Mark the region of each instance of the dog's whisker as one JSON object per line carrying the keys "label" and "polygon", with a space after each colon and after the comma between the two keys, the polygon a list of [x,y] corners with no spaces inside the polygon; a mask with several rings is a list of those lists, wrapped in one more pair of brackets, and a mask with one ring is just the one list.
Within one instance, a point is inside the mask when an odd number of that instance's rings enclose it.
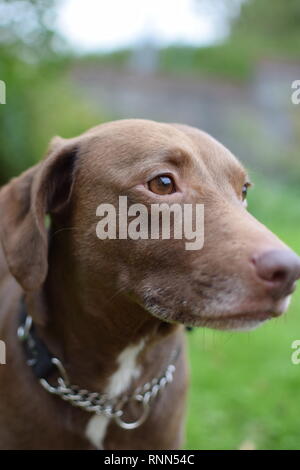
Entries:
{"label": "dog's whisker", "polygon": [[62,232],[64,231],[75,230],[79,228],[77,227],[64,227],[66,228],[61,228],[57,230],[53,233],[53,236],[57,235],[57,234]]}
{"label": "dog's whisker", "polygon": [[107,302],[109,303],[116,297],[121,293],[125,291],[125,288],[123,287],[121,288],[115,292],[111,298],[109,298]]}

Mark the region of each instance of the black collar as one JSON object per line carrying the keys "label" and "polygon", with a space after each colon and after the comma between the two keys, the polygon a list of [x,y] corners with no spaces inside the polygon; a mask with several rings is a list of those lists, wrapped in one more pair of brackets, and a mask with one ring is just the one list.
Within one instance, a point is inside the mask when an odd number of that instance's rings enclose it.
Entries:
{"label": "black collar", "polygon": [[54,357],[48,349],[44,342],[41,340],[37,334],[35,326],[32,321],[32,318],[28,314],[24,299],[22,299],[20,308],[18,336],[23,346],[27,364],[29,365],[37,378],[48,378],[56,369],[53,360]]}
{"label": "black collar", "polygon": [[[42,378],[46,379],[57,370],[57,366],[55,364],[55,357],[49,350],[43,341],[39,337],[36,331],[36,328],[32,321],[32,317],[28,315],[28,314],[24,299],[21,300],[20,309],[18,335],[20,341],[21,341],[26,358],[26,362],[31,368],[36,377],[40,379]],[[186,327],[186,331],[192,331],[193,327]]]}

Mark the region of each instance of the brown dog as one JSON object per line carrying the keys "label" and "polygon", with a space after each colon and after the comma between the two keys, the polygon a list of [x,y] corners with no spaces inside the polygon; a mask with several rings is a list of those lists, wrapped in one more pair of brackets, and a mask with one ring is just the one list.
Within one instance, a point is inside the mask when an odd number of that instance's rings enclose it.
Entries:
{"label": "brown dog", "polygon": [[[285,311],[296,281],[300,276],[300,259],[246,211],[244,200],[249,182],[245,171],[233,155],[207,134],[188,126],[164,124],[143,120],[125,120],[101,125],[74,139],[55,138],[46,157],[43,161],[3,187],[0,193],[0,210],[1,240],[5,259],[0,249],[0,338],[6,342],[7,352],[6,365],[0,365],[0,446],[4,449],[174,449],[182,445],[187,373],[184,345],[183,324],[223,329],[250,329]],[[202,250],[185,250],[184,240],[109,239],[99,240],[96,235],[96,209],[101,202],[118,206],[118,197],[124,195],[132,203],[142,203],[147,207],[161,202],[205,204],[205,242]],[[29,365],[24,345],[31,347],[28,339],[38,338],[52,355],[60,359],[71,382],[96,394],[82,394],[77,407],[44,389],[37,379],[46,375],[36,373]],[[19,315],[22,296],[25,295],[26,313],[33,318],[34,335],[29,323],[22,323]],[[44,378],[55,387],[64,370],[53,371]],[[133,429],[124,429],[121,423],[137,421],[143,421]],[[45,214],[51,214],[51,227],[46,229]],[[38,352],[35,361],[46,360],[45,352]],[[20,329],[23,343],[16,337],[20,321],[24,327]],[[74,391],[73,401],[79,398]],[[126,400],[125,394],[134,396]],[[61,385],[68,386],[67,379]]]}

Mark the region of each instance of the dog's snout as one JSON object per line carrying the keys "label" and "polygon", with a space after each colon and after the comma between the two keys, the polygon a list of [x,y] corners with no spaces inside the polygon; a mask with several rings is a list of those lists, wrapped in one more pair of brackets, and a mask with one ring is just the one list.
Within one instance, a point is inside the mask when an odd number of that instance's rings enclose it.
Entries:
{"label": "dog's snout", "polygon": [[253,256],[252,261],[255,267],[257,276],[269,287],[273,295],[279,298],[279,297],[288,295],[292,293],[294,286],[296,280],[300,279],[300,258],[290,250],[271,250],[273,251],[268,251],[256,256]]}

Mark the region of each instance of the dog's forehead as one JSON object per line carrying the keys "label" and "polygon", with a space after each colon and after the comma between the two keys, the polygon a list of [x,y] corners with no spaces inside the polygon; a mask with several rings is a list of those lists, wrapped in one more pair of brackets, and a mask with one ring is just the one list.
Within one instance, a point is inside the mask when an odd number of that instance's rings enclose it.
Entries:
{"label": "dog's forehead", "polygon": [[188,156],[193,154],[192,143],[183,133],[169,124],[159,123],[143,120],[122,120],[102,125],[89,131],[83,137],[81,148],[86,167],[94,171],[99,171],[99,175],[105,173],[108,177],[110,173],[115,172],[116,177],[120,172],[124,176],[129,173],[140,172],[151,168],[151,166],[166,162],[172,158],[180,163],[182,159],[188,164]]}
{"label": "dog's forehead", "polygon": [[99,155],[109,153],[112,165],[115,161],[122,164],[122,160],[131,162],[137,160],[141,160],[148,156],[160,155],[160,151],[164,154],[167,150],[174,148],[186,147],[190,140],[179,130],[168,124],[139,119],[127,119],[104,124],[88,131],[84,136],[89,138],[87,144],[91,152],[96,149]]}
{"label": "dog's forehead", "polygon": [[174,124],[175,127],[187,135],[193,143],[194,149],[194,154],[197,159],[199,166],[204,167],[206,175],[205,180],[212,189],[226,193],[232,196],[232,189],[237,194],[241,194],[243,185],[250,180],[246,170],[236,157],[223,145],[207,133],[195,128],[185,125]]}
{"label": "dog's forehead", "polygon": [[201,163],[204,163],[206,168],[211,175],[216,178],[222,177],[224,179],[227,175],[230,179],[235,178],[239,180],[247,179],[247,173],[244,167],[239,161],[227,148],[214,138],[207,133],[196,128],[190,126],[178,124],[174,124],[175,127],[183,132],[193,141],[194,147],[196,150],[195,155]]}
{"label": "dog's forehead", "polygon": [[108,123],[92,129],[85,134],[85,152],[90,156],[88,165],[92,165],[94,169],[98,167],[100,172],[106,171],[109,173],[114,171],[116,177],[119,172],[124,176],[124,170],[138,172],[144,169],[150,169],[154,165],[170,161],[178,166],[190,167],[197,174],[204,175],[222,183],[225,179],[234,185],[240,185],[242,180],[246,178],[246,172],[237,159],[223,145],[206,133],[189,126],[177,124],[168,124],[145,120],[131,119]]}

